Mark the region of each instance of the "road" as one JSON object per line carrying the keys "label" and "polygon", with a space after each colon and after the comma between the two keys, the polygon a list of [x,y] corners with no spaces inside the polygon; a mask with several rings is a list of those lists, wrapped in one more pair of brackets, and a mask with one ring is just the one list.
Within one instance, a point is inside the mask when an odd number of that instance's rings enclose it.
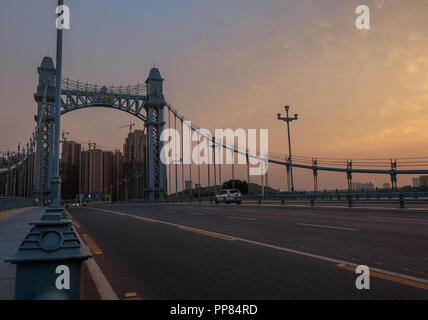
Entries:
{"label": "road", "polygon": [[[264,207],[236,205],[130,204],[93,206],[68,210],[79,226],[78,233],[87,235],[98,248],[95,258],[118,296],[122,298],[129,292],[136,292],[141,299],[428,299],[428,253],[428,213],[403,213],[374,210]],[[370,290],[356,290],[355,281],[359,275],[354,272],[356,265],[366,265],[371,268]]]}

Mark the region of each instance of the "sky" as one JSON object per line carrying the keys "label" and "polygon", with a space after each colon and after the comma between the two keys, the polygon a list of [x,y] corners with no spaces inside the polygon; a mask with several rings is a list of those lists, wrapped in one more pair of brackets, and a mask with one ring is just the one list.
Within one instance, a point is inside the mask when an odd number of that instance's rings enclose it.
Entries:
{"label": "sky", "polygon": [[[269,128],[269,148],[271,152],[287,153],[285,124],[275,119],[277,112],[284,113],[283,105],[290,105],[290,112],[299,114],[299,119],[291,124],[293,154],[312,157],[359,158],[394,158],[427,156],[428,139],[428,0],[346,0],[266,0],[262,1],[242,0],[229,1],[181,0],[147,1],[135,0],[113,1],[66,0],[71,12],[71,29],[64,32],[63,74],[71,79],[109,85],[144,83],[154,63],[164,78],[164,93],[167,101],[195,124],[211,130],[218,128]],[[2,0],[0,4],[0,109],[0,150],[15,149],[18,142],[25,143],[33,130],[36,107],[33,97],[37,83],[37,67],[45,55],[55,56],[56,31],[54,27],[56,0]],[[80,141],[96,141],[98,145],[111,149],[121,148],[128,129],[114,129],[133,121],[142,129],[143,123],[123,113],[107,109],[75,111],[62,117],[62,129],[71,133],[69,139]],[[355,25],[355,8],[361,4],[369,5],[372,24],[370,30],[356,30]],[[322,173],[319,178],[320,188],[344,187],[347,183],[344,175]],[[310,188],[312,181],[311,172],[296,170],[296,188],[301,189]],[[284,168],[271,168],[270,184],[283,188]],[[378,185],[389,180],[387,176],[361,176],[354,181],[372,181]],[[400,185],[411,183],[409,176],[398,180]]]}

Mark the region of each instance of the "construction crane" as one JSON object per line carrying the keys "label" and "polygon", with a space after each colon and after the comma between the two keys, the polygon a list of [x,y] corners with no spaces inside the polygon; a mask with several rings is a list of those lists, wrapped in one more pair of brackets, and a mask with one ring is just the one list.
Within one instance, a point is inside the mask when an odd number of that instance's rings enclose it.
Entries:
{"label": "construction crane", "polygon": [[127,125],[121,126],[120,127],[116,127],[115,129],[119,129],[127,127],[129,127],[129,132],[132,132],[132,129],[135,125],[136,124],[131,122]]}
{"label": "construction crane", "polygon": [[[88,145],[88,149],[91,150],[92,148],[92,150],[96,149],[97,145],[97,143],[96,142],[92,142],[90,138],[88,142],[82,141],[75,141],[76,143]],[[108,149],[108,147],[99,145],[97,146],[104,149]]]}
{"label": "construction crane", "polygon": [[62,131],[62,142],[66,142],[67,140],[66,135],[69,135],[70,133],[63,130]]}

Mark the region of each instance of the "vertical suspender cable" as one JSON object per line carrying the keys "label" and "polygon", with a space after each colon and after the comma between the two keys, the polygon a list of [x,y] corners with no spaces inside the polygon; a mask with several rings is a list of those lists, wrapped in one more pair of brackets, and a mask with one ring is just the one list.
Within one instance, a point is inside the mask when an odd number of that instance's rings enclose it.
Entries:
{"label": "vertical suspender cable", "polygon": [[184,142],[183,135],[183,123],[184,119],[182,116],[181,121],[181,173],[182,195],[182,199],[184,202],[184,168],[183,153],[184,149],[183,146]]}
{"label": "vertical suspender cable", "polygon": [[198,191],[198,195],[199,201],[200,203],[201,189],[200,172],[200,141],[200,136],[198,131],[198,185],[199,183]]}
{"label": "vertical suspender cable", "polygon": [[[168,188],[167,195],[170,195],[172,193],[171,190],[171,162],[168,166]],[[168,107],[168,129],[171,129],[171,125],[170,116],[171,111]]]}
{"label": "vertical suspender cable", "polygon": [[210,149],[209,142],[208,138],[204,137],[205,141],[206,139],[207,144],[208,160],[207,164],[208,182],[208,196],[211,201],[211,191],[210,174],[210,163],[211,159],[210,154]]}
{"label": "vertical suspender cable", "polygon": [[192,131],[190,127],[189,129],[189,133],[190,131],[189,138],[189,144],[190,162],[189,166],[190,176],[190,198],[192,198],[192,187],[193,189],[192,183],[193,185],[192,176]]}
{"label": "vertical suspender cable", "polygon": [[175,142],[176,142],[174,146],[175,150],[174,161],[175,159],[175,199],[177,202],[178,198],[178,166],[176,157],[177,155],[177,136],[176,123],[177,117],[175,113],[174,114],[174,118],[175,138]]}

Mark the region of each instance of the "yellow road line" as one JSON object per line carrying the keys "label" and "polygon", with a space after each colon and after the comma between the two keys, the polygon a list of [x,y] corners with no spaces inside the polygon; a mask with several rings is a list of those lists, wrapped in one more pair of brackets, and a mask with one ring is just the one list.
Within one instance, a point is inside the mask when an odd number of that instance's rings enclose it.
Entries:
{"label": "yellow road line", "polygon": [[0,219],[13,215],[19,213],[27,211],[36,208],[34,207],[27,207],[25,208],[21,208],[8,212],[4,214],[0,214]]}
{"label": "yellow road line", "polygon": [[73,220],[73,224],[75,228],[80,228],[80,224],[75,220]]}
{"label": "yellow road line", "polygon": [[179,225],[159,220],[157,220],[149,218],[137,216],[116,211],[101,209],[95,209],[125,216],[133,217],[139,220],[140,220],[153,223],[160,223],[171,226],[178,227],[183,230],[197,233],[199,234],[208,236],[220,239],[225,240],[231,241],[236,240],[235,238],[220,234],[203,230],[193,228]]}
{"label": "yellow road line", "polygon": [[88,245],[92,252],[93,253],[97,255],[103,254],[103,253],[99,247],[96,244],[90,237],[88,234],[83,234],[82,237],[86,244]]}
{"label": "yellow road line", "polygon": [[201,230],[188,227],[180,226],[179,228],[183,230],[193,232],[199,234],[208,236],[220,239],[231,241],[235,240],[235,238],[226,236],[224,235],[214,233]]}
{"label": "yellow road line", "polygon": [[69,219],[73,219],[73,218],[69,211],[68,210],[64,210],[65,214],[67,215]]}
{"label": "yellow road line", "polygon": [[142,298],[138,296],[139,295],[135,292],[129,292],[124,294],[124,299],[127,300],[142,300]]}
{"label": "yellow road line", "polygon": [[158,222],[156,220],[148,218],[136,216],[134,216],[136,219],[148,222],[154,223]]}
{"label": "yellow road line", "polygon": [[[402,284],[422,289],[428,290],[428,285],[423,283],[402,278],[385,274],[378,272],[374,272],[370,271],[370,276]],[[339,264],[336,266],[342,269],[350,271],[355,272],[356,268],[352,266],[350,266],[343,264]]]}

